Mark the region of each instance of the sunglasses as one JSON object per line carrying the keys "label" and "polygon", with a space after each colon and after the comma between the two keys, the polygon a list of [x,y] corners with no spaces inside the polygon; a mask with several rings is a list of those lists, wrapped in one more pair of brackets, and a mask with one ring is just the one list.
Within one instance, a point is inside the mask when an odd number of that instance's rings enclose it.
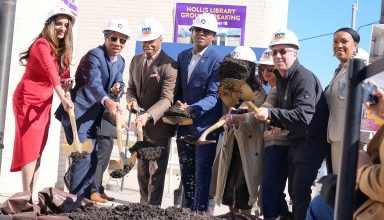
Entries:
{"label": "sunglasses", "polygon": [[275,69],[275,67],[271,66],[261,66],[257,69],[261,72],[264,72],[262,71],[267,70],[269,72],[273,72]]}
{"label": "sunglasses", "polygon": [[293,50],[283,48],[278,50],[273,50],[272,53],[273,56],[276,56],[278,54],[282,55],[282,56],[289,52],[295,52],[297,51]]}
{"label": "sunglasses", "polygon": [[205,29],[197,27],[195,27],[192,29],[196,32],[202,32],[207,35],[214,32],[211,31],[206,29]]}
{"label": "sunglasses", "polygon": [[117,42],[115,41],[119,40],[120,44],[125,44],[127,40],[127,39],[118,38],[114,36],[111,36],[110,39],[112,42]]}

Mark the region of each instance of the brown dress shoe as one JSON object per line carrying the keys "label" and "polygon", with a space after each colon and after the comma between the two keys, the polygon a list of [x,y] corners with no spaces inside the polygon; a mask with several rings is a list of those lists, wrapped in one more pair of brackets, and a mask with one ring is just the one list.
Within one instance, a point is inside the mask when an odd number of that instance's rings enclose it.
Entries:
{"label": "brown dress shoe", "polygon": [[114,201],[115,199],[115,198],[107,196],[104,192],[103,194],[100,194],[101,198],[105,199],[109,201]]}
{"label": "brown dress shoe", "polygon": [[102,197],[99,193],[95,192],[96,193],[92,193],[90,197],[90,200],[95,202],[104,203],[105,203],[109,200],[102,198]]}

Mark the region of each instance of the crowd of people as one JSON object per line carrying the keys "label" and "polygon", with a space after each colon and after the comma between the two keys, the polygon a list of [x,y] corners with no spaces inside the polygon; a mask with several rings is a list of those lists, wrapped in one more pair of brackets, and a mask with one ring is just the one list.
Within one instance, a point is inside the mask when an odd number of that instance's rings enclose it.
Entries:
{"label": "crowd of people", "polygon": [[[315,74],[299,63],[299,42],[295,33],[287,29],[280,29],[273,34],[270,43],[258,62],[254,52],[249,47],[239,46],[230,54],[222,54],[211,45],[218,31],[218,23],[214,14],[204,13],[197,16],[190,27],[192,48],[180,52],[175,62],[162,48],[164,28],[156,18],[145,18],[141,26],[139,39],[142,43],[143,53],[134,56],[130,62],[128,84],[124,83],[125,60],[120,54],[131,34],[127,21],[121,18],[111,19],[101,31],[104,37],[103,44],[88,51],[80,61],[73,79],[69,73],[73,50],[72,31],[76,18],[66,6],[57,6],[50,11],[43,29],[28,49],[21,54],[20,62],[27,66],[14,94],[13,107],[16,120],[16,131],[11,172],[22,171],[23,190],[32,192],[39,173],[41,156],[47,141],[51,116],[51,108],[54,90],[62,102],[54,116],[62,123],[68,143],[72,143],[75,139],[67,111],[74,110],[78,137],[81,143],[90,138],[94,150],[80,161],[70,165],[71,178],[68,183],[69,192],[102,204],[114,199],[106,195],[102,183],[102,176],[108,165],[116,135],[116,116],[122,113],[123,107],[119,102],[125,92],[128,111],[136,113],[135,124],[143,127],[143,141],[166,148],[157,160],[137,160],[141,204],[161,205],[169,152],[168,142],[177,129],[177,144],[181,173],[181,183],[183,190],[181,206],[191,210],[213,213],[214,203],[229,206],[229,212],[218,217],[229,219],[257,219],[260,215],[265,219],[333,219],[333,208],[319,195],[311,202],[311,187],[315,180],[320,166],[328,155],[332,158],[332,170],[336,175],[339,171],[346,107],[346,75],[349,60],[357,54],[360,37],[355,30],[348,28],[338,29],[333,36],[333,55],[341,62],[330,83],[324,90]],[[360,214],[373,205],[379,209],[374,215],[383,217],[383,195],[381,163],[384,156],[382,128],[368,146],[368,156],[362,152],[359,159],[357,185],[367,198],[363,202],[364,210],[360,210]],[[233,106],[226,106],[219,93],[221,64],[242,65],[248,75],[244,80],[255,95],[253,101],[241,100]],[[161,119],[165,112],[174,105],[192,115],[192,125],[173,125],[165,123]],[[203,132],[219,120],[224,120],[224,129],[218,129],[210,133],[207,138],[219,142],[202,145],[198,142],[192,143],[184,137],[191,136],[198,139]],[[380,88],[371,95],[378,97],[378,104],[366,104],[367,108],[380,117],[384,117],[384,93]],[[293,210],[288,208],[285,192],[286,183]],[[76,86],[68,88],[74,80]]]}

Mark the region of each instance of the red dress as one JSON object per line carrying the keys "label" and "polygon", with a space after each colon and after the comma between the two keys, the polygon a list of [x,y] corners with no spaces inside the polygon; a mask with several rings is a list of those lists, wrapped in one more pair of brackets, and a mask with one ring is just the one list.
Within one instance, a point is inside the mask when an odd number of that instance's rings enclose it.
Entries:
{"label": "red dress", "polygon": [[35,41],[31,48],[24,75],[17,86],[13,96],[13,108],[16,126],[13,156],[11,167],[11,172],[20,171],[23,166],[37,159],[42,153],[47,141],[48,134],[51,115],[51,108],[53,96],[53,87],[59,84],[59,79],[57,59],[53,53],[47,40],[41,37]]}

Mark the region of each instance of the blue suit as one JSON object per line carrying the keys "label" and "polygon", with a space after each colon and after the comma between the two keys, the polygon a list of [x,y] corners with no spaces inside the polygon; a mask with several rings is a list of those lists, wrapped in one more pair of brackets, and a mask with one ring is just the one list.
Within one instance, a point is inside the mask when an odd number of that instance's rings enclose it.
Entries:
{"label": "blue suit", "polygon": [[[218,73],[218,69],[223,56],[214,47],[209,46],[203,54],[201,58],[196,65],[188,82],[188,67],[191,61],[193,48],[185,50],[177,56],[179,87],[176,95],[176,99],[191,106],[194,111],[193,125],[179,127],[177,140],[179,157],[181,172],[181,179],[184,188],[185,206],[193,211],[206,211],[208,207],[208,197],[210,185],[211,172],[216,150],[216,144],[211,144],[202,146],[187,144],[181,137],[188,135],[193,135],[197,140],[203,131],[219,120],[222,115],[222,105],[218,93],[219,80]],[[208,139],[218,139],[218,131],[209,134]]]}
{"label": "blue suit", "polygon": [[[96,127],[103,131],[103,124],[100,122],[105,108],[101,103],[104,96],[109,96],[109,92],[114,83],[120,82],[122,90],[124,85],[122,77],[125,65],[125,62],[121,55],[118,54],[117,61],[111,62],[104,45],[102,45],[89,51],[81,60],[75,75],[76,86],[71,92],[71,96],[74,103],[74,109],[78,131],[80,141],[83,142],[88,138],[93,140],[94,146],[94,151],[83,160],[78,163],[73,163],[71,167],[72,176],[69,189],[70,193],[86,197],[90,196],[95,171],[97,163],[97,153],[98,147],[97,140]],[[57,119],[61,121],[63,126],[68,143],[72,143],[73,139],[72,131],[67,113],[64,110],[60,105],[55,114]]]}

